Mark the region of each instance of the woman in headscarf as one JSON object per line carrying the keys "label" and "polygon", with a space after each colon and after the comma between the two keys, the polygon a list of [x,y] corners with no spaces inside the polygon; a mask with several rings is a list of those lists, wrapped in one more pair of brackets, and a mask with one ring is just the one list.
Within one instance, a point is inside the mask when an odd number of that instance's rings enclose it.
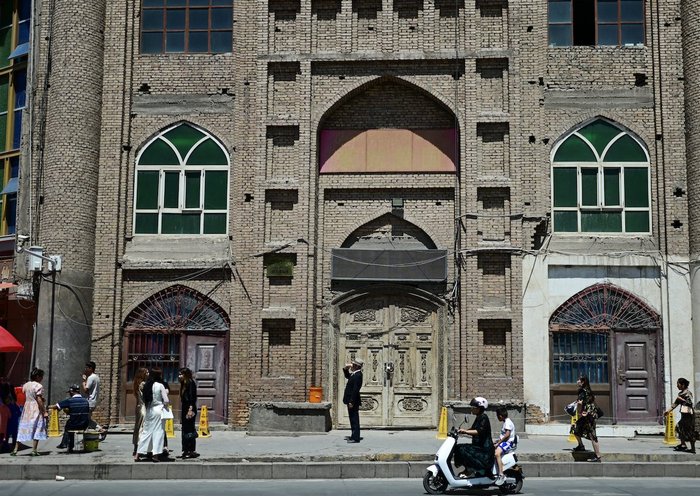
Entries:
{"label": "woman in headscarf", "polygon": [[195,422],[197,411],[197,393],[196,384],[193,378],[192,372],[189,368],[185,367],[179,370],[180,391],[181,404],[182,446],[182,459],[198,457],[196,450],[196,444],[197,432],[195,426]]}
{"label": "woman in headscarf", "polygon": [[571,430],[579,444],[572,451],[586,451],[581,438],[591,440],[593,447],[596,456],[586,461],[601,462],[601,457],[600,448],[596,432],[596,421],[598,414],[598,409],[595,403],[595,397],[591,389],[587,376],[581,375],[577,382],[578,389],[577,408],[578,419],[574,425],[572,425]]}
{"label": "woman in headscarf", "polygon": [[470,404],[472,412],[475,417],[473,424],[469,429],[459,429],[458,433],[472,436],[472,444],[460,444],[456,446],[454,459],[456,465],[465,467],[465,471],[459,477],[467,477],[467,469],[472,469],[478,474],[491,474],[494,461],[494,447],[491,435],[491,428],[489,419],[485,412],[488,405],[487,399],[481,397],[476,397],[471,400]]}
{"label": "woman in headscarf", "polygon": [[[682,377],[677,380],[678,395],[671,407],[665,412],[668,416],[677,406],[680,406],[681,418],[676,427],[676,431],[681,443],[673,449],[676,451],[682,451],[695,454],[696,431],[695,430],[695,415],[693,405],[693,397],[692,392],[688,389],[689,385],[689,381]],[[692,447],[688,451],[687,443]]]}
{"label": "woman in headscarf", "polygon": [[47,439],[47,414],[46,403],[44,397],[44,389],[41,383],[44,377],[44,370],[36,368],[30,373],[30,381],[24,384],[23,389],[26,398],[22,415],[20,419],[18,433],[14,449],[11,453],[11,456],[16,456],[19,448],[19,443],[25,443],[32,442],[32,449],[31,456],[39,456],[38,447],[38,441]]}
{"label": "woman in headscarf", "polygon": [[143,389],[149,374],[147,368],[141,367],[135,373],[133,381],[133,394],[136,401],[135,410],[135,417],[134,428],[132,438],[132,442],[134,447],[133,452],[134,460],[138,457],[137,453],[139,437],[145,416],[145,407],[143,399]]}
{"label": "woman in headscarf", "polygon": [[146,459],[148,453],[152,452],[152,462],[159,462],[164,446],[165,431],[162,416],[163,410],[168,408],[169,400],[168,395],[166,390],[162,383],[162,373],[161,369],[155,368],[150,371],[149,377],[144,386],[143,391],[143,397],[145,408],[145,414],[137,449],[137,456],[136,461],[140,461]]}

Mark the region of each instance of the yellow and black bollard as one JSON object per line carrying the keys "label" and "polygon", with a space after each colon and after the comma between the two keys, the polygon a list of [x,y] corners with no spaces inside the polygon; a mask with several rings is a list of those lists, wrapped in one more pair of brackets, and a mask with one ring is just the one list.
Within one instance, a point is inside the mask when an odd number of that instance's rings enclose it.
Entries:
{"label": "yellow and black bollard", "polygon": [[679,444],[675,434],[675,422],[673,410],[665,415],[665,427],[664,444],[673,445]]}
{"label": "yellow and black bollard", "polygon": [[573,416],[571,418],[571,424],[570,433],[568,437],[568,441],[573,443],[577,443],[578,442],[574,434],[573,433],[573,427],[576,423],[579,417],[578,412]]}
{"label": "yellow and black bollard", "polygon": [[447,408],[442,406],[441,410],[439,422],[438,427],[437,439],[443,440],[447,438],[447,431],[448,425],[447,427],[448,422],[447,417]]}
{"label": "yellow and black bollard", "polygon": [[47,431],[48,437],[58,437],[62,435],[59,429],[59,425],[58,410],[52,408],[50,413],[48,429]]}
{"label": "yellow and black bollard", "polygon": [[207,437],[211,437],[211,433],[209,428],[208,419],[208,410],[206,406],[202,406],[200,412],[200,419],[198,432],[198,436],[201,438]]}

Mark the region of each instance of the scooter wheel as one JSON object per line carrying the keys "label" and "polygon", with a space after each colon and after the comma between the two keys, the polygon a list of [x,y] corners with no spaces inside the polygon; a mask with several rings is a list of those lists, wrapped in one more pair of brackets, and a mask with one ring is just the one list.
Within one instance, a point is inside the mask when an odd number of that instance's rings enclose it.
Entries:
{"label": "scooter wheel", "polygon": [[448,484],[443,474],[439,472],[436,476],[431,471],[427,471],[423,478],[423,485],[426,492],[431,495],[442,494],[446,491]]}
{"label": "scooter wheel", "polygon": [[522,489],[523,485],[523,481],[522,477],[516,476],[516,482],[513,484],[506,483],[498,487],[501,494],[515,494],[519,493]]}

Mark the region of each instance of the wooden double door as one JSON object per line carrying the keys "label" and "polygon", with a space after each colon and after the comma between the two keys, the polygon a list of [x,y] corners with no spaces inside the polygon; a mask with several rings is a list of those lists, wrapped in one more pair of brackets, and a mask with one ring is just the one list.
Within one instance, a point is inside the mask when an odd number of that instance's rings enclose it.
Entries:
{"label": "wooden double door", "polygon": [[338,353],[338,391],[339,425],[348,426],[347,410],[341,402],[346,381],[342,371],[343,365],[354,358],[361,358],[364,362],[360,412],[361,425],[380,427],[433,427],[437,425],[439,385],[437,350],[438,322],[437,307],[420,299],[397,295],[369,297],[342,308]]}

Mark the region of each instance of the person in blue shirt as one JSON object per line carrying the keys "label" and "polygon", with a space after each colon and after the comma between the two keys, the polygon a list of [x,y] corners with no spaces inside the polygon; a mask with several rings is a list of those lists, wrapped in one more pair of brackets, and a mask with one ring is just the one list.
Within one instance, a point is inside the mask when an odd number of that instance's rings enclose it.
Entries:
{"label": "person in blue shirt", "polygon": [[83,430],[88,427],[90,418],[90,408],[88,400],[80,395],[80,387],[76,384],[72,384],[68,391],[69,397],[51,407],[55,409],[67,411],[69,415],[69,418],[65,425],[65,429],[61,443],[56,447],[60,449],[67,449],[68,453],[73,452],[74,446],[74,433],[68,431],[75,430]]}

